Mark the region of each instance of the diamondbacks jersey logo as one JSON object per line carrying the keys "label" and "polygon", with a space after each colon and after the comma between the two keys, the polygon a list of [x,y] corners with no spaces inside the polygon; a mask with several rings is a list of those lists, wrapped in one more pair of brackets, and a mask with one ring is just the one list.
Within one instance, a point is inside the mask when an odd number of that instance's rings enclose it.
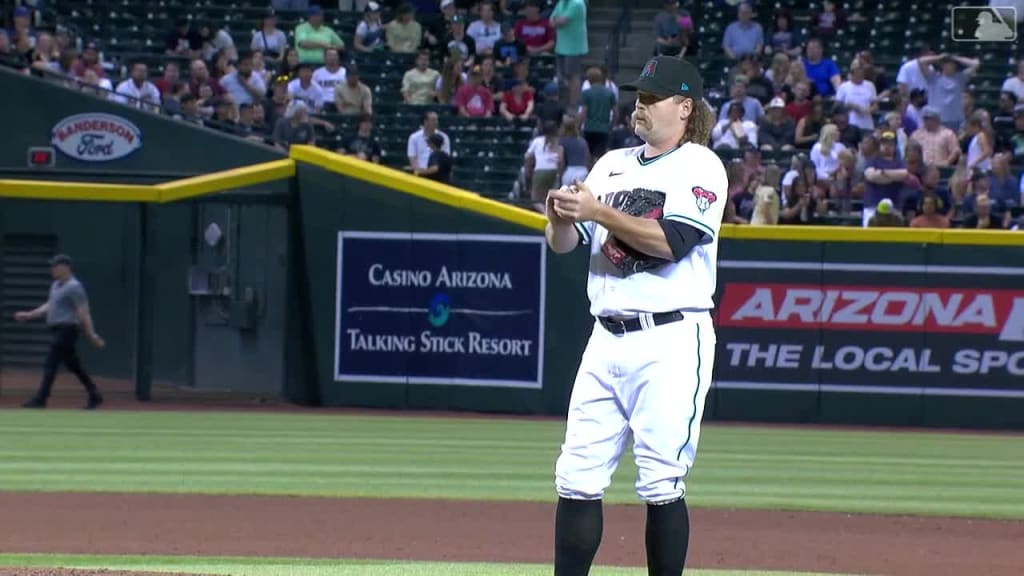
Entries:
{"label": "diamondbacks jersey logo", "polygon": [[696,205],[698,209],[702,214],[706,212],[713,203],[717,201],[717,195],[713,192],[698,186],[692,188],[692,192],[695,198]]}

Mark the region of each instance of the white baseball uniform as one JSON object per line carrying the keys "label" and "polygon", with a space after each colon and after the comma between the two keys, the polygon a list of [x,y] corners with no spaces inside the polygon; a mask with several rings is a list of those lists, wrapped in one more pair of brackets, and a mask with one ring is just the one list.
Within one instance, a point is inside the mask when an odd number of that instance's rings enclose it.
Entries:
{"label": "white baseball uniform", "polygon": [[[712,149],[689,142],[654,158],[642,158],[643,146],[609,151],[597,162],[585,183],[603,203],[616,206],[616,194],[640,187],[665,193],[664,219],[681,221],[704,233],[703,241],[681,260],[624,278],[600,250],[609,232],[593,222],[575,224],[582,243],[589,245],[591,251],[588,290],[592,314],[597,318],[577,374],[570,402],[565,439],[556,466],[556,490],[561,497],[579,500],[601,499],[632,433],[634,454],[639,471],[635,486],[638,495],[644,502],[655,503],[676,500],[685,494],[684,480],[694,462],[705,401],[711,383],[716,337],[710,313],[716,286],[718,236],[726,202],[728,183],[724,165]],[[639,317],[640,330],[615,335],[600,322],[599,317]],[[656,325],[656,313],[682,311],[682,320]]]}

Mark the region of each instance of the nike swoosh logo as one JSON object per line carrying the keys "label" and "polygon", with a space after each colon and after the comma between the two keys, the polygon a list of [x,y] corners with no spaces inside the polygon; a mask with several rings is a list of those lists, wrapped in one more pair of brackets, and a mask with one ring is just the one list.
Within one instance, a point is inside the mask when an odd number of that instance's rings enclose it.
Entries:
{"label": "nike swoosh logo", "polygon": [[617,172],[613,171],[609,173],[609,177],[613,177],[616,176],[621,175],[625,172]]}

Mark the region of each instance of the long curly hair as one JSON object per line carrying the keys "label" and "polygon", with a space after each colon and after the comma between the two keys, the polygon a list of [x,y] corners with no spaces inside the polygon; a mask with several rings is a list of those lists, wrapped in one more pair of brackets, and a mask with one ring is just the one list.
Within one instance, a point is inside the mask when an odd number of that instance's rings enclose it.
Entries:
{"label": "long curly hair", "polygon": [[687,121],[687,124],[683,138],[683,142],[692,142],[706,147],[710,141],[712,130],[715,124],[715,117],[709,105],[704,99],[699,100],[694,100],[691,113]]}

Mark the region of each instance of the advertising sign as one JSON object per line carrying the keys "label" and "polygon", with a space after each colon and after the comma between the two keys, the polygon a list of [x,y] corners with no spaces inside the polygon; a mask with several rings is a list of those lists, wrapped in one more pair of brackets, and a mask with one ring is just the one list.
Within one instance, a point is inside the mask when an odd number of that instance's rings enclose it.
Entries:
{"label": "advertising sign", "polygon": [[546,244],[542,236],[339,232],[338,240],[335,358],[335,381],[540,388],[543,371],[543,333]]}
{"label": "advertising sign", "polygon": [[911,394],[987,397],[1024,397],[1024,291],[1005,289],[1007,277],[1024,280],[1024,268],[747,261],[721,261],[721,289],[716,317],[720,342],[716,368],[718,388]]}
{"label": "advertising sign", "polygon": [[142,132],[136,125],[124,118],[115,115],[100,113],[85,113],[67,117],[58,122],[52,129],[51,143],[64,154],[77,160],[88,162],[107,162],[124,158],[142,147]]}

